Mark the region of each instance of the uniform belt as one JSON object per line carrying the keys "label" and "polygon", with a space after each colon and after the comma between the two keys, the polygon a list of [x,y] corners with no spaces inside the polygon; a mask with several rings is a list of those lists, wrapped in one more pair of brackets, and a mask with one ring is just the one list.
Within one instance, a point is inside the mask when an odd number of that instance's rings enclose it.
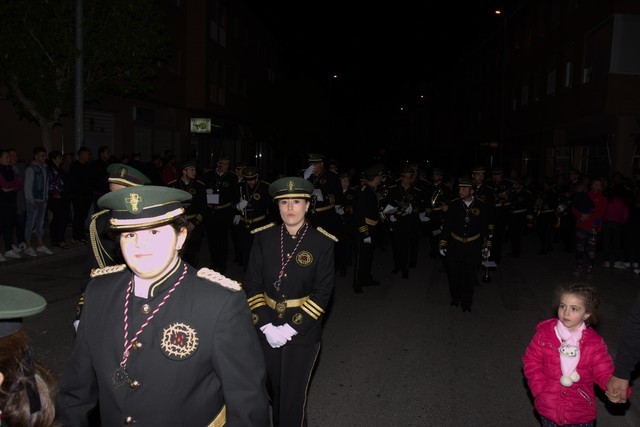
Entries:
{"label": "uniform belt", "polygon": [[[309,296],[308,296],[301,298],[297,299],[285,300],[286,306],[287,308],[294,307],[299,307],[303,305],[309,298]],[[272,299],[265,293],[264,295],[267,306],[275,310],[276,308],[277,301]]]}
{"label": "uniform belt", "polygon": [[373,220],[369,218],[365,217],[365,222],[367,225],[376,226],[379,221],[377,220]]}
{"label": "uniform belt", "polygon": [[513,214],[517,214],[526,212],[528,210],[526,209],[519,209],[521,210],[516,210],[512,211]]}
{"label": "uniform belt", "polygon": [[209,427],[223,427],[226,423],[226,405],[224,405],[218,414],[215,418],[208,426]]}
{"label": "uniform belt", "polygon": [[231,206],[231,204],[230,202],[222,205],[209,205],[209,208],[213,210],[218,210],[226,208]]}
{"label": "uniform belt", "polygon": [[550,209],[548,210],[544,210],[539,212],[540,214],[547,213],[555,212],[555,209]]}
{"label": "uniform belt", "polygon": [[246,223],[249,224],[251,224],[262,220],[266,218],[266,215],[262,215],[255,218],[247,218],[241,217],[241,220]]}
{"label": "uniform belt", "polygon": [[436,207],[430,209],[433,211],[439,211],[443,209],[443,207],[441,206],[440,207]]}
{"label": "uniform belt", "polygon": [[329,205],[317,208],[315,208],[315,212],[321,212],[329,210],[334,208],[335,205],[333,204],[331,204]]}
{"label": "uniform belt", "polygon": [[466,243],[474,241],[480,238],[481,235],[479,234],[469,237],[462,237],[452,232],[451,235],[454,239],[459,241],[463,243]]}
{"label": "uniform belt", "polygon": [[495,206],[496,207],[508,206],[512,204],[509,202],[504,202],[502,203],[496,203]]}

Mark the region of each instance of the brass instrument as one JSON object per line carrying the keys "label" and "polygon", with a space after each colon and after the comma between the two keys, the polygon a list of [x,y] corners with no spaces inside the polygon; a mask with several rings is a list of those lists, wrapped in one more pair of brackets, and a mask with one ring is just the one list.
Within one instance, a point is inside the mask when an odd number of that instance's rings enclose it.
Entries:
{"label": "brass instrument", "polygon": [[[248,221],[247,220],[247,215],[246,206],[245,208],[241,210],[241,214],[244,220],[245,226],[245,228],[250,228],[250,225]],[[246,202],[246,198],[243,192],[241,187],[239,187],[240,195],[240,200],[245,200]]]}
{"label": "brass instrument", "polygon": [[483,265],[485,270],[482,278],[482,282],[487,283],[491,282],[491,279],[489,267],[490,246],[490,242],[485,242],[481,250],[481,254],[483,262]]}

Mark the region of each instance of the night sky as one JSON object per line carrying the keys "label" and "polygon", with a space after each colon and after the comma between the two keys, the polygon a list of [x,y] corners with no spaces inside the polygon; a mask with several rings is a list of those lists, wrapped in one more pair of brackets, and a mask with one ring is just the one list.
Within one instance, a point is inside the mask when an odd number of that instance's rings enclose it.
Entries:
{"label": "night sky", "polygon": [[[420,94],[429,95],[431,88],[441,83],[455,66],[460,55],[475,41],[499,28],[501,20],[494,13],[496,8],[508,7],[510,0],[496,1],[479,0],[470,2],[398,1],[377,5],[362,2],[329,0],[319,1],[284,1],[268,2],[256,0],[247,0],[248,6],[269,25],[294,62],[302,65],[297,72],[325,83],[334,72],[340,76],[339,89],[344,96],[333,109],[334,114],[340,114],[340,110],[367,110],[359,131],[351,129],[351,133],[367,141],[375,139],[392,140],[394,131],[394,120],[400,107],[415,103]],[[381,129],[381,123],[387,125],[388,129]]]}

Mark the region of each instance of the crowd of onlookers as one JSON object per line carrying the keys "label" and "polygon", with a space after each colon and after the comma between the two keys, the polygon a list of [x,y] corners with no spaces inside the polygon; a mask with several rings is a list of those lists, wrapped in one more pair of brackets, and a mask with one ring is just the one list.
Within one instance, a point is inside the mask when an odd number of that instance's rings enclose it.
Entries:
{"label": "crowd of onlookers", "polygon": [[[154,185],[165,185],[177,177],[174,155],[167,150],[164,157],[155,154],[148,163],[144,163],[140,152],[119,159],[113,155],[108,147],[103,146],[98,149],[95,160],[90,148],[82,147],[76,152],[63,153],[55,150],[49,152],[43,147],[34,147],[31,161],[22,161],[14,148],[0,149],[0,231],[5,248],[0,253],[0,261],[53,254],[51,246],[64,249],[72,245],[88,244],[87,233],[90,214],[94,212],[97,200],[109,191],[107,166],[115,162],[124,162],[148,175]],[[48,226],[50,237],[50,246],[45,245],[43,237]],[[69,225],[73,228],[70,242],[64,235]]]}

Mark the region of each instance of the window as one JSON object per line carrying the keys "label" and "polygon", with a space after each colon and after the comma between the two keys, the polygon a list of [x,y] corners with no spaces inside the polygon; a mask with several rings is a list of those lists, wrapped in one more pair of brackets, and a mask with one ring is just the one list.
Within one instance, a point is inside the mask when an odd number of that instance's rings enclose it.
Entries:
{"label": "window", "polygon": [[573,86],[573,63],[571,62],[566,62],[565,65],[564,88],[572,88]]}

